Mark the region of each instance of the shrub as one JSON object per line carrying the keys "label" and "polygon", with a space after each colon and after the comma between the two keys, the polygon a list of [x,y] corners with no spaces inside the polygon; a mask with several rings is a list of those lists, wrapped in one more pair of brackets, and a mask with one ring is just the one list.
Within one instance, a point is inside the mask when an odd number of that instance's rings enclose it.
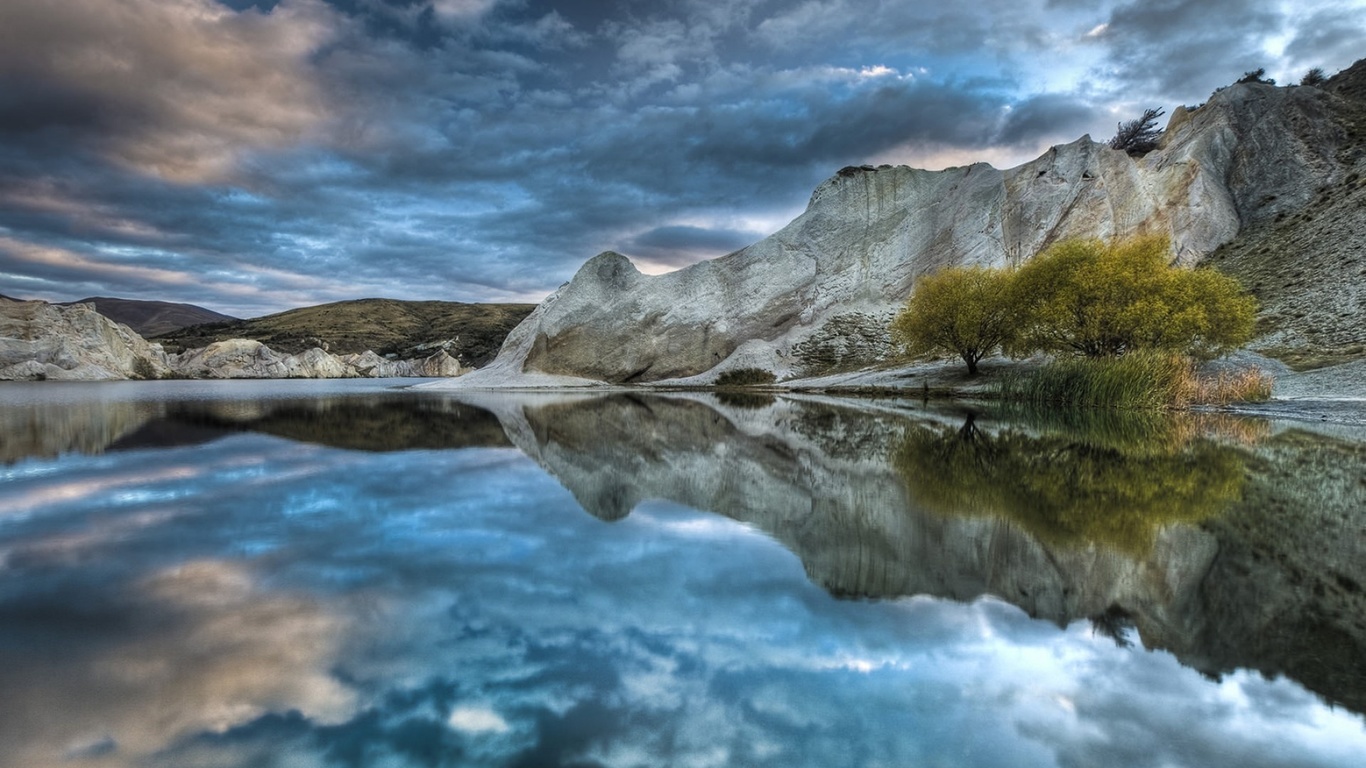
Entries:
{"label": "shrub", "polygon": [[1140,118],[1118,124],[1117,134],[1109,141],[1108,146],[1113,149],[1123,150],[1131,156],[1141,156],[1156,149],[1163,130],[1156,127],[1156,120],[1165,113],[1160,109],[1146,109]]}
{"label": "shrub", "polygon": [[1148,351],[1117,358],[1092,359],[1072,357],[1055,360],[1033,372],[1008,375],[998,385],[997,392],[1003,401],[1030,406],[1103,407],[1149,409],[1162,409],[1186,405],[1193,390],[1192,366],[1188,358],[1176,354]]}
{"label": "shrub", "polygon": [[1275,80],[1264,76],[1266,71],[1264,67],[1260,67],[1255,70],[1245,72],[1241,78],[1235,82],[1239,84],[1248,83],[1261,83],[1271,85],[1275,85]]}
{"label": "shrub", "polygon": [[1021,331],[1007,348],[1014,354],[1070,352],[1090,357],[1115,357],[1137,350],[1161,350],[1211,357],[1251,339],[1256,309],[1256,301],[1244,293],[1236,280],[1209,269],[1182,269],[1169,263],[1170,250],[1167,238],[1150,236],[1109,242],[1094,240],[1068,240],[1052,246],[1019,269],[1015,277]]}
{"label": "shrub", "polygon": [[717,377],[715,385],[719,387],[739,387],[772,385],[777,379],[772,372],[757,368],[741,368],[725,371]]}
{"label": "shrub", "polygon": [[1301,78],[1300,85],[1318,87],[1326,83],[1327,79],[1323,68],[1312,68]]}
{"label": "shrub", "polygon": [[957,355],[963,359],[970,375],[976,375],[978,360],[1012,340],[1017,325],[1016,306],[1013,290],[1013,273],[1003,270],[980,267],[948,267],[920,278],[908,303],[893,321],[890,329],[893,340],[903,345],[908,355],[919,356],[939,352]]}
{"label": "shrub", "polygon": [[1223,405],[1240,402],[1264,402],[1271,399],[1274,379],[1271,375],[1259,369],[1247,368],[1233,371],[1222,371],[1214,376],[1193,377],[1191,384],[1191,390],[1187,398],[1192,404]]}
{"label": "shrub", "polygon": [[138,356],[133,360],[132,370],[133,378],[144,380],[153,380],[159,377],[151,361],[144,357]]}

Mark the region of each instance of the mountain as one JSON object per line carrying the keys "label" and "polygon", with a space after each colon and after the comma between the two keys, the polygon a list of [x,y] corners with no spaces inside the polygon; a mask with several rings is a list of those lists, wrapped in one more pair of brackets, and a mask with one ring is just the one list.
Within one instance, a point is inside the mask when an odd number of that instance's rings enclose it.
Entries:
{"label": "mountain", "polygon": [[480,366],[493,358],[507,334],[535,308],[530,304],[472,304],[436,301],[403,301],[388,299],[360,299],[297,309],[253,319],[213,323],[165,333],[153,338],[171,351],[193,349],[229,339],[257,340],[280,352],[296,354],[317,346],[335,354],[352,354],[371,350],[381,355],[396,354],[402,357],[426,356],[441,348],[468,365]]}
{"label": "mountain", "polygon": [[231,321],[237,318],[191,304],[136,300],[108,297],[89,297],[75,302],[66,302],[67,305],[82,304],[93,304],[99,313],[114,321],[128,326],[145,338],[170,332],[193,325]]}
{"label": "mountain", "polygon": [[1186,266],[1207,261],[1249,280],[1249,288],[1264,302],[1259,348],[1282,355],[1330,353],[1336,360],[1366,355],[1366,308],[1363,304],[1363,112],[1366,108],[1366,65],[1359,63],[1318,87],[1241,83],[1219,90],[1204,106],[1175,109],[1158,149],[1137,159],[1087,137],[1052,148],[1034,161],[1003,171],[982,163],[934,172],[894,166],[846,167],[816,189],[805,212],[777,233],[733,254],[658,276],[644,276],[624,255],[608,252],[594,258],[511,333],[496,361],[453,386],[681,381],[706,384],[727,368],[760,367],[781,375],[812,375],[874,363],[892,352],[885,330],[888,319],[905,302],[918,276],[952,263],[1002,266],[1020,263],[1063,238],[1117,238],[1157,232],[1171,237],[1174,260]]}

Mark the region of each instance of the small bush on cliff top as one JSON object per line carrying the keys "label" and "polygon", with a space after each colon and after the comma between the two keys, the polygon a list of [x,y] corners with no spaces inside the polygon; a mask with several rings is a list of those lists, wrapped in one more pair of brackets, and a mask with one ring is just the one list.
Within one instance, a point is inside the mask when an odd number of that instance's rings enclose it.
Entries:
{"label": "small bush on cliff top", "polygon": [[1117,134],[1109,141],[1108,146],[1113,149],[1123,150],[1131,156],[1141,156],[1156,149],[1163,130],[1156,126],[1157,119],[1165,113],[1160,109],[1146,109],[1140,118],[1118,124]]}

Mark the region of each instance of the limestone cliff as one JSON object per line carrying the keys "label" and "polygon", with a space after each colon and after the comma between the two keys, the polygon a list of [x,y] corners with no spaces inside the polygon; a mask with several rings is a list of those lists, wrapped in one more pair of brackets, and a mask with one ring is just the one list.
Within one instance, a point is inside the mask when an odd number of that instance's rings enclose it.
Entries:
{"label": "limestone cliff", "polygon": [[615,383],[639,383],[693,377],[703,383],[726,368],[757,366],[783,374],[820,372],[804,352],[829,323],[855,317],[882,318],[903,304],[918,277],[948,264],[1008,265],[1027,259],[1061,238],[1169,234],[1176,261],[1191,265],[1250,227],[1305,209],[1323,185],[1340,182],[1348,173],[1341,150],[1349,142],[1340,104],[1356,97],[1344,91],[1247,83],[1224,88],[1198,109],[1175,109],[1160,148],[1138,159],[1087,138],[1053,148],[1032,162],[1003,171],[982,163],[935,172],[893,166],[846,168],[816,189],[805,212],[776,234],[730,255],[660,276],[644,276],[622,255],[608,252],[591,259],[569,283],[548,298],[509,336],[495,362],[460,383],[463,387],[532,383],[546,374]]}
{"label": "limestone cliff", "polygon": [[344,378],[367,377],[451,377],[465,373],[469,369],[441,348],[426,357],[407,360],[387,359],[369,351],[358,354],[334,355],[316,347],[296,354],[280,354],[258,341],[241,339],[227,340],[179,354],[167,355],[159,344],[151,344],[127,326],[116,323],[97,312],[92,304],[54,305],[39,301],[16,301],[0,297],[0,380],[111,380],[134,378]]}
{"label": "limestone cliff", "polygon": [[127,326],[116,323],[99,314],[91,303],[58,306],[36,301],[16,301],[0,298],[0,380],[15,379],[91,380],[157,377],[171,372],[166,357],[159,345],[150,344]]}

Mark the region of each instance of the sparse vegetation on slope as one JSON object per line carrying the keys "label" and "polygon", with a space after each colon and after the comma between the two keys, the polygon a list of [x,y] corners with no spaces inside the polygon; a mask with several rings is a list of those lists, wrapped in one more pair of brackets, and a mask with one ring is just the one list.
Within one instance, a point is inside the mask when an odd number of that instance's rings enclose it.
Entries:
{"label": "sparse vegetation on slope", "polygon": [[466,365],[481,366],[493,358],[509,332],[535,308],[529,304],[469,304],[436,301],[412,302],[384,299],[361,299],[298,309],[254,319],[197,326],[154,338],[170,351],[199,348],[217,341],[238,338],[258,340],[277,351],[293,355],[317,346],[335,354],[359,353],[370,350],[382,355],[393,354],[406,358],[433,354],[443,342],[452,341],[447,353],[460,358]]}
{"label": "sparse vegetation on slope", "polygon": [[69,304],[89,303],[94,304],[97,312],[115,322],[127,325],[145,338],[161,334],[171,333],[184,328],[205,323],[232,322],[237,318],[194,305],[181,303],[139,300],[105,297],[89,297]]}
{"label": "sparse vegetation on slope", "polygon": [[[1366,311],[1366,187],[1366,60],[1326,81],[1320,88],[1327,92],[1325,116],[1342,136],[1335,159],[1340,169],[1331,182],[1315,190],[1307,205],[1281,208],[1273,215],[1248,223],[1235,239],[1216,250],[1203,262],[1238,279],[1256,297],[1261,306],[1253,349],[1280,359],[1300,371],[1366,357],[1366,325],[1359,320]],[[1283,201],[1266,200],[1267,207],[1280,206]]]}

